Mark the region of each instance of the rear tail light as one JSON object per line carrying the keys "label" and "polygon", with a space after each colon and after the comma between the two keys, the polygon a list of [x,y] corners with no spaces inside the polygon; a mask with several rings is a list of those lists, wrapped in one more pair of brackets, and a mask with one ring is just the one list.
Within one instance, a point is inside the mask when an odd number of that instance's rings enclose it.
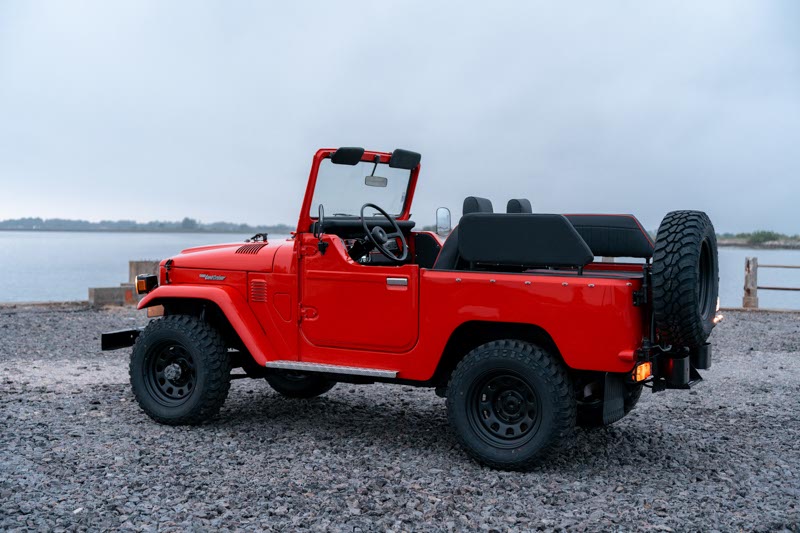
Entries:
{"label": "rear tail light", "polygon": [[636,365],[632,373],[632,377],[633,381],[637,382],[642,382],[652,377],[652,362],[644,362]]}

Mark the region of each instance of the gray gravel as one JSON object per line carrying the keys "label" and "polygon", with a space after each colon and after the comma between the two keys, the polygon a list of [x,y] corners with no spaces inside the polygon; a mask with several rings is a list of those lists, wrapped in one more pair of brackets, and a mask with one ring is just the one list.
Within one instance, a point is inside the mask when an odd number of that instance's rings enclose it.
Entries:
{"label": "gray gravel", "polygon": [[146,322],[140,314],[130,309],[93,310],[82,306],[0,307],[0,529],[201,529],[224,528],[279,530],[493,530],[800,530],[800,379],[796,370],[800,355],[800,314],[730,313],[714,333],[715,361],[696,390],[646,394],[632,414],[610,428],[577,432],[575,446],[528,474],[496,472],[477,465],[464,455],[449,432],[442,400],[429,390],[395,386],[339,386],[324,397],[310,401],[292,401],[278,397],[263,381],[237,380],[219,418],[203,427],[171,428],[152,423],[135,405],[127,381],[127,351],[99,352],[99,332]]}

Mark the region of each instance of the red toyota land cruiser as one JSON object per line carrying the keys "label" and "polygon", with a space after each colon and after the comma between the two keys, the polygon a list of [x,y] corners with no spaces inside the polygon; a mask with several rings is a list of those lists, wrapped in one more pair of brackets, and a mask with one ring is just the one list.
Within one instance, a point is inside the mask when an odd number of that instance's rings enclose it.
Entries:
{"label": "red toyota land cruiser", "polygon": [[506,213],[494,214],[490,200],[466,197],[461,221],[443,241],[438,234],[449,230],[449,211],[437,211],[439,232],[414,231],[411,205],[420,170],[420,154],[399,149],[389,153],[341,148],[319,150],[314,157],[296,231],[291,238],[273,241],[263,234],[241,243],[191,248],[161,263],[158,275],[138,276],[139,307],[154,318],[145,329],[104,333],[103,350],[133,346],[129,375],[138,404],[153,420],[172,425],[201,423],[219,413],[233,377],[264,378],[279,394],[307,399],[328,392],[337,382],[362,383],[384,382],[429,387],[445,398],[449,421],[458,440],[473,458],[498,469],[526,469],[568,440],[575,425],[612,424],[633,409],[645,385],[656,391],[689,388],[701,379],[697,370],[710,368],[711,352],[707,339],[717,319],[718,267],[715,233],[709,218],[700,211],[674,211],[665,216],[654,243],[633,215],[570,215],[533,213],[528,200],[509,200]]}

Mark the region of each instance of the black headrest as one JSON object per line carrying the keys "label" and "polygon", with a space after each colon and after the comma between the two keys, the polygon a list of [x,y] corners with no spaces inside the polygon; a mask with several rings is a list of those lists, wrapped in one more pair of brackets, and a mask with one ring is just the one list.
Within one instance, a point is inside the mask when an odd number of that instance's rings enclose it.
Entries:
{"label": "black headrest", "polygon": [[532,213],[532,207],[531,202],[527,199],[521,198],[523,199],[512,199],[508,201],[506,213]]}
{"label": "black headrest", "polygon": [[531,267],[557,266],[582,267],[593,261],[593,253],[564,215],[550,214],[488,214],[476,213],[462,216],[459,226],[459,253],[463,260],[474,264]]}
{"label": "black headrest", "polygon": [[566,216],[591,249],[595,256],[612,257],[626,257],[649,258],[653,256],[654,245],[650,237],[633,215],[574,214]]}
{"label": "black headrest", "polygon": [[463,215],[474,213],[493,213],[493,207],[491,201],[485,198],[471,196],[466,198],[463,203]]}

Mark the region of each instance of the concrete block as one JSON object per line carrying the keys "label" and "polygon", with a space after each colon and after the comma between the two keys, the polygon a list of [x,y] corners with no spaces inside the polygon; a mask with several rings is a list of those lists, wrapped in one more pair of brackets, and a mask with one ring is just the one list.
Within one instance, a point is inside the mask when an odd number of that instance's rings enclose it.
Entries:
{"label": "concrete block", "polygon": [[135,283],[136,276],[140,274],[157,274],[160,261],[158,260],[138,260],[136,261],[129,261],[129,283]]}
{"label": "concrete block", "polygon": [[130,305],[136,303],[136,294],[132,287],[121,286],[121,287],[88,288],[88,299],[90,304],[96,306],[113,305],[117,306]]}

